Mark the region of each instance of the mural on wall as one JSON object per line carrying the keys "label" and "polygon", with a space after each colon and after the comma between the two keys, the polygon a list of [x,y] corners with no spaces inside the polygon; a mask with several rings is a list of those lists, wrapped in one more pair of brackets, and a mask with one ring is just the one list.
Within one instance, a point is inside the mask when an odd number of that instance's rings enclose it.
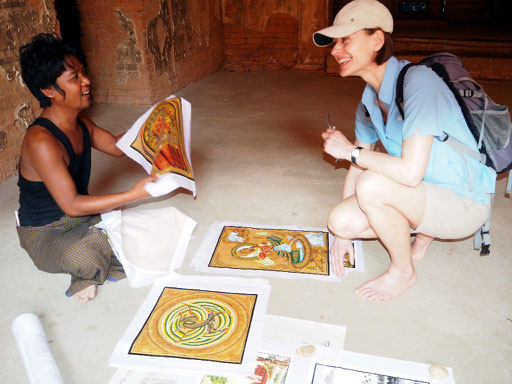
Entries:
{"label": "mural on wall", "polygon": [[10,0],[0,2],[0,60],[0,87],[3,96],[0,102],[0,183],[16,172],[22,140],[26,128],[32,121],[39,108],[37,103],[21,79],[21,72],[19,64],[19,48],[30,41],[32,37],[40,33],[50,33],[59,29],[54,8],[51,0],[30,1],[24,0]]}
{"label": "mural on wall", "polygon": [[283,0],[272,2],[265,2],[258,7],[254,7],[250,0],[222,0],[226,60],[224,65],[227,69],[239,71],[261,71],[285,69],[308,70],[320,70],[325,68],[325,52],[314,45],[311,38],[313,32],[327,26],[327,3],[321,2],[299,2],[295,0]]}
{"label": "mural on wall", "polygon": [[117,46],[117,54],[116,69],[118,77],[118,81],[122,84],[124,84],[129,76],[139,77],[139,72],[138,68],[142,61],[142,52],[136,47],[137,41],[135,30],[135,26],[132,20],[125,16],[119,8],[114,10],[118,22],[122,30],[128,34],[128,39]]}
{"label": "mural on wall", "polygon": [[203,46],[209,46],[209,14],[205,11],[204,6],[199,6],[195,3],[191,3],[181,0],[161,0],[159,13],[147,23],[148,49],[152,56],[157,74],[170,70],[172,74],[176,74],[179,69],[177,64],[183,62],[186,57],[187,50]]}

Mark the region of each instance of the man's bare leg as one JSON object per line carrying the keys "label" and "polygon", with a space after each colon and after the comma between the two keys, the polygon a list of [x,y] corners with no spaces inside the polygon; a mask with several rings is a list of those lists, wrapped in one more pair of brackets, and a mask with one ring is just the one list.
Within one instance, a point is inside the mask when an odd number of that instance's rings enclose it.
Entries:
{"label": "man's bare leg", "polygon": [[78,302],[85,303],[91,300],[96,296],[98,288],[96,284],[94,284],[87,287],[80,291],[75,294],[77,298]]}
{"label": "man's bare leg", "polygon": [[412,255],[412,260],[414,261],[418,261],[422,259],[425,255],[428,248],[432,242],[434,238],[418,233],[415,238],[411,245]]}
{"label": "man's bare leg", "polygon": [[365,214],[372,229],[387,249],[390,255],[391,261],[390,267],[384,274],[366,283],[354,292],[365,299],[373,301],[384,301],[389,300],[399,295],[412,286],[418,279],[412,263],[412,253],[410,239],[410,226],[417,227],[421,221],[425,207],[425,193],[422,185],[414,188],[402,185],[371,171],[365,171],[359,178],[356,190],[356,194],[359,205]]}

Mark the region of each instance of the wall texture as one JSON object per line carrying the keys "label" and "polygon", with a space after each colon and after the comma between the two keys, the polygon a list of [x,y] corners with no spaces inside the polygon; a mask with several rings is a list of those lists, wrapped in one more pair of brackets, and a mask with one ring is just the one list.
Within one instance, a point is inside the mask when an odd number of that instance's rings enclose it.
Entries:
{"label": "wall texture", "polygon": [[328,11],[326,1],[279,0],[275,1],[265,0],[259,1],[257,7],[252,0],[221,0],[225,50],[226,58],[224,65],[226,69],[237,71],[260,71],[285,69],[308,70],[319,70],[325,67],[325,54],[313,44],[311,37],[314,31],[326,26]]}
{"label": "wall texture", "polygon": [[19,64],[19,55],[18,51],[21,46],[30,41],[31,37],[42,32],[51,32],[59,29],[52,0],[1,0],[0,5],[0,117],[0,183],[16,172],[21,144],[26,129],[40,111],[39,105],[22,81]]}
{"label": "wall texture", "polygon": [[128,104],[149,104],[168,95],[187,84],[215,72],[222,64],[223,58],[222,25],[220,19],[220,5],[218,1],[208,0],[201,2],[190,0],[97,0],[93,1],[78,0],[77,4],[82,20],[82,43],[84,51],[88,58],[88,66],[92,81],[95,101]]}

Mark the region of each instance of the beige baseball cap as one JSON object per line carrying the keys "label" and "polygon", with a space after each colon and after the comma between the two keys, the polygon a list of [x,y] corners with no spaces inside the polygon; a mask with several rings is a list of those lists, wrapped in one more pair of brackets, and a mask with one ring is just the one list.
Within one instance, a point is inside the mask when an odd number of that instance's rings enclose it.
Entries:
{"label": "beige baseball cap", "polygon": [[333,38],[339,38],[347,36],[362,29],[368,29],[379,28],[386,32],[392,33],[393,29],[393,19],[391,14],[386,6],[376,0],[354,0],[343,7],[337,14],[332,26],[326,28],[316,32],[313,35],[313,40],[316,45],[320,47],[328,46],[333,42]]}

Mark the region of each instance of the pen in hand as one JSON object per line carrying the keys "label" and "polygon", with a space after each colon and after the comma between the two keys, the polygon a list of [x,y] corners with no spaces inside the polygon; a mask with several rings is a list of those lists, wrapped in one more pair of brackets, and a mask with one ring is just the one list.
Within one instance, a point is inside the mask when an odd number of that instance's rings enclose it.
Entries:
{"label": "pen in hand", "polygon": [[[327,118],[327,123],[329,128],[335,130],[336,130],[336,127],[331,125],[330,121],[330,117],[331,113],[328,113]],[[341,160],[337,158],[335,160],[336,164],[337,163]]]}

